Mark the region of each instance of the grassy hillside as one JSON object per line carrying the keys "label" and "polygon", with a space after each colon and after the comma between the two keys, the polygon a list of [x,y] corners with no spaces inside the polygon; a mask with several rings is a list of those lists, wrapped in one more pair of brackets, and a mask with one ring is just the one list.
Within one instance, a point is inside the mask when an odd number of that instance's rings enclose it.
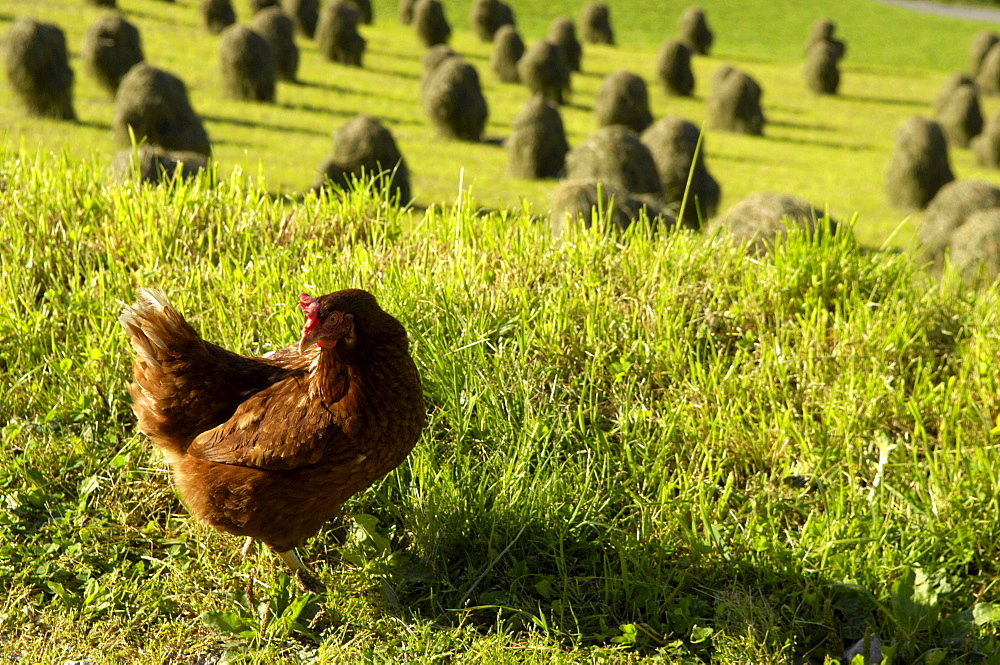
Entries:
{"label": "grassy hillside", "polygon": [[[966,67],[968,41],[983,25],[916,14],[865,0],[838,2],[702,2],[718,40],[711,57],[695,59],[696,98],[668,98],[654,81],[656,47],[674,32],[683,3],[662,7],[636,0],[611,4],[620,47],[586,47],[583,74],[574,77],[572,104],[561,109],[572,146],[594,129],[593,96],[604,74],[620,69],[634,70],[649,81],[654,116],[680,115],[700,124],[711,74],[722,64],[739,64],[762,83],[768,124],[765,139],[708,132],[706,143],[709,167],[723,186],[723,210],[754,190],[778,190],[802,196],[844,218],[860,214],[857,232],[864,243],[880,246],[906,216],[885,206],[882,179],[895,126],[914,113],[931,114],[930,103],[949,73]],[[421,47],[412,31],[396,23],[394,2],[375,3],[376,24],[362,28],[369,45],[363,70],[324,62],[311,42],[302,40],[301,85],[280,84],[276,105],[231,101],[221,96],[217,66],[217,39],[201,28],[196,0],[122,0],[119,4],[141,31],[148,60],[181,76],[188,84],[195,109],[204,117],[223,174],[238,168],[272,191],[299,192],[313,183],[319,164],[330,151],[331,132],[359,111],[376,115],[394,132],[413,173],[415,197],[420,205],[454,201],[461,183],[472,189],[483,206],[546,209],[553,182],[518,181],[507,176],[507,156],[499,144],[529,96],[525,87],[498,83],[488,69],[489,45],[480,43],[469,30],[467,2],[445,3],[456,31],[452,45],[478,67],[491,110],[486,142],[475,145],[440,140],[429,126],[418,99]],[[81,35],[100,10],[75,0],[0,0],[0,30],[14,17],[26,14],[58,23],[66,30],[77,74],[76,97],[79,125],[26,118],[5,84],[0,86],[0,116],[7,148],[50,151],[108,160],[117,148],[109,136],[113,104],[84,71],[78,57]],[[809,25],[819,16],[834,17],[848,46],[840,96],[821,99],[806,92],[800,73],[802,44]],[[544,37],[550,18],[560,14],[579,15],[579,2],[556,0],[550,3],[514,3],[522,33],[528,42]],[[959,177],[996,177],[978,168],[967,149],[951,154]],[[904,244],[913,226],[911,222],[890,242]],[[246,2],[234,2],[241,20],[249,19]],[[994,100],[986,100],[986,114],[998,107]]]}
{"label": "grassy hillside", "polygon": [[[4,205],[0,221],[0,383],[0,442],[0,652],[31,662],[58,662],[81,654],[95,663],[198,663],[224,652],[248,662],[630,662],[655,655],[663,662],[829,663],[868,632],[882,640],[897,662],[976,662],[997,651],[998,464],[990,428],[999,409],[996,289],[975,293],[950,280],[931,286],[906,255],[860,253],[846,235],[814,249],[797,237],[771,258],[750,261],[737,250],[689,233],[608,239],[595,232],[558,245],[523,214],[475,216],[471,199],[452,212],[432,211],[417,224],[405,214],[361,194],[345,201],[309,200],[289,211],[235,179],[211,189],[198,182],[173,189],[109,188],[100,184],[96,164],[6,156],[0,166]],[[173,495],[165,465],[135,428],[124,391],[130,355],[114,316],[137,285],[161,285],[207,338],[247,353],[261,353],[294,341],[300,321],[294,294],[353,286],[369,287],[409,330],[428,401],[429,422],[418,448],[398,471],[349,503],[345,532],[325,531],[304,550],[331,591],[323,598],[295,591],[274,556],[262,552],[242,563],[237,541],[195,523]]]}

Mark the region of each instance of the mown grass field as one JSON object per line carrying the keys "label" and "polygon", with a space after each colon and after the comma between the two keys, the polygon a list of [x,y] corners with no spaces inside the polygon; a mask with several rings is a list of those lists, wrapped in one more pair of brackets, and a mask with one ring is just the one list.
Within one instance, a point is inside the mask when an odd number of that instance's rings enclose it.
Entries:
{"label": "mown grass field", "polygon": [[[110,102],[78,71],[78,125],[25,119],[0,85],[0,113],[7,128],[0,166],[0,652],[9,662],[180,663],[398,663],[838,663],[850,644],[877,637],[890,663],[1000,663],[997,417],[1000,412],[997,286],[978,288],[924,274],[909,254],[869,249],[903,245],[914,223],[883,206],[881,178],[894,125],[928,105],[949,72],[964,67],[968,38],[982,26],[908,14],[870,2],[704,4],[718,37],[717,55],[697,61],[700,98],[714,65],[740,62],[765,83],[765,109],[774,122],[763,139],[708,134],[709,166],[723,184],[726,207],[746,192],[773,188],[804,196],[855,222],[856,241],[844,234],[815,246],[796,236],[772,256],[752,259],[727,244],[690,233],[581,234],[556,244],[538,222],[551,184],[509,180],[501,148],[438,141],[427,129],[416,101],[419,51],[388,5],[378,3],[363,72],[322,63],[307,43],[302,87],[282,88],[277,107],[238,103],[216,98],[211,38],[200,34],[193,1],[127,3],[147,37],[147,56],[185,76],[215,144],[222,180],[148,189],[108,184]],[[404,466],[348,504],[344,529],[323,531],[302,553],[330,589],[324,597],[298,592],[274,556],[261,552],[242,562],[238,542],[192,521],[172,491],[165,464],[136,430],[125,392],[131,358],[115,317],[137,286],[159,285],[208,339],[245,353],[259,354],[295,341],[300,324],[297,293],[366,287],[407,327],[424,383],[429,419],[422,439]],[[428,213],[400,210],[367,193],[292,203],[269,194],[306,188],[336,126],[360,108],[389,120],[414,171],[416,196]],[[630,66],[650,77],[656,47],[684,6],[657,11],[613,4],[623,47],[587,49],[574,103],[563,112],[574,144],[592,128],[588,96],[605,72]],[[805,27],[819,14],[834,16],[850,45],[842,97],[821,100],[802,93],[798,58]],[[93,10],[69,1],[0,2],[2,24],[26,9],[66,27],[72,51]],[[527,95],[519,87],[498,85],[483,71],[493,114],[489,134],[500,138]],[[462,8],[453,2],[454,45],[484,69],[488,49],[473,40]],[[514,5],[529,39],[542,35],[551,13],[577,13],[567,2],[534,11]],[[654,87],[654,111],[700,119],[703,99],[670,102]],[[952,159],[959,176],[995,178],[958,150]]]}

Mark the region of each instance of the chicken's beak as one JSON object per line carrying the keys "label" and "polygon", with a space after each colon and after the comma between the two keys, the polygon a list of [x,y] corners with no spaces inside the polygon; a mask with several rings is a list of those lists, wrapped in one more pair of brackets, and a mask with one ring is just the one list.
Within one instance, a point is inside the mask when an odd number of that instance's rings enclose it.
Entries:
{"label": "chicken's beak", "polygon": [[302,335],[298,347],[300,354],[304,353],[308,348],[317,342],[318,338],[318,331],[316,326],[308,326],[303,329]]}

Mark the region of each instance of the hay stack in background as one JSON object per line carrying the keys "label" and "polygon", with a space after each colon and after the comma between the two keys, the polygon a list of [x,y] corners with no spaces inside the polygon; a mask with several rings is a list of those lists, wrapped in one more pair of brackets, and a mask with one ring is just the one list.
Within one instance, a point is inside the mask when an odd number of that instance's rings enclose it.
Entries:
{"label": "hay stack in background", "polygon": [[556,106],[547,101],[543,96],[535,94],[527,103],[522,111],[513,121],[510,135],[505,142],[508,157],[509,171],[512,176],[526,179],[557,178],[563,170],[566,155],[569,149],[561,116]]}
{"label": "hay stack in background", "polygon": [[570,179],[582,179],[591,178],[634,193],[660,194],[661,188],[660,178],[652,155],[633,130],[621,125],[611,125],[597,130],[567,154],[565,162],[566,177]]}
{"label": "hay stack in background", "polygon": [[978,94],[978,89],[974,79],[966,74],[959,72],[955,72],[950,75],[932,104],[932,107],[935,113],[939,113],[949,102],[952,96],[957,89],[962,86],[971,86]]}
{"label": "hay stack in background", "polygon": [[842,41],[835,38],[834,35],[836,28],[835,22],[828,18],[820,18],[815,21],[811,27],[805,43],[804,51],[808,54],[816,44],[823,43],[829,45],[832,49],[833,55],[837,61],[841,60],[846,54],[846,44]]}
{"label": "hay stack in background", "polygon": [[426,48],[439,44],[444,44],[449,41],[451,34],[451,27],[447,20],[444,8],[439,0],[417,0],[413,13],[413,23],[416,33]]}
{"label": "hay stack in background", "polygon": [[957,147],[964,148],[968,147],[972,139],[980,134],[983,128],[983,120],[977,91],[974,85],[958,85],[941,104],[937,111],[935,119],[941,127],[949,144]]}
{"label": "hay stack in background", "polygon": [[108,12],[98,17],[88,28],[83,37],[81,44],[81,57],[87,70],[99,84],[113,96],[117,90],[121,80],[129,70],[144,59],[139,32],[136,27],[125,19],[117,12]]}
{"label": "hay stack in background", "polygon": [[649,149],[657,168],[661,185],[661,198],[674,210],[679,210],[686,190],[690,173],[690,188],[682,221],[689,228],[698,229],[708,220],[714,216],[721,196],[721,189],[717,181],[709,172],[705,164],[705,147],[704,140],[698,149],[700,130],[696,125],[680,117],[667,117],[659,120],[641,134],[641,141]]}
{"label": "hay stack in background", "polygon": [[582,47],[577,39],[574,24],[570,17],[563,16],[554,18],[550,25],[547,41],[556,44],[562,49],[565,60],[571,71],[581,72]]}
{"label": "hay stack in background", "polygon": [[432,76],[444,61],[453,57],[460,57],[451,47],[446,44],[439,44],[427,49],[421,58],[422,73],[421,78],[421,95],[426,91],[427,85]]}
{"label": "hay stack in background", "polygon": [[979,73],[983,61],[986,55],[995,44],[1000,43],[1000,37],[993,30],[985,29],[976,34],[970,44],[969,61],[969,70],[972,76],[976,77]]}
{"label": "hay stack in background", "polygon": [[597,91],[595,101],[595,116],[598,127],[618,124],[626,126],[637,132],[641,132],[652,123],[652,116],[650,111],[647,88],[644,80],[632,72],[622,70],[606,75]]}
{"label": "hay stack in background", "polygon": [[668,39],[660,48],[657,58],[657,76],[668,95],[683,96],[692,96],[695,84],[695,79],[691,67],[692,50],[686,43],[678,39]]}
{"label": "hay stack in background", "polygon": [[273,102],[275,98],[276,78],[273,56],[268,42],[260,35],[248,27],[241,25],[234,25],[225,29],[220,35],[219,47],[220,61],[220,71],[224,90],[227,96],[239,100]]}
{"label": "hay stack in background", "polygon": [[[791,195],[776,193],[755,193],[749,195],[729,209],[726,213],[713,220],[707,229],[710,234],[722,233],[751,254],[762,254],[770,251],[792,231],[804,232],[815,238],[820,236],[826,229],[824,211],[814,207],[805,200]],[[831,232],[838,232],[836,220],[830,219],[829,228]]]}
{"label": "hay stack in background", "polygon": [[569,92],[571,71],[565,59],[562,48],[545,40],[536,42],[529,47],[517,64],[519,79],[532,93],[541,94],[547,99],[557,104],[562,104],[564,100],[564,95]]}
{"label": "hay stack in background", "polygon": [[365,25],[370,25],[374,23],[374,17],[373,8],[370,0],[349,0],[356,8],[359,14],[359,22]]}
{"label": "hay stack in background", "polygon": [[416,3],[416,0],[399,0],[397,13],[397,17],[400,24],[405,25],[411,25],[413,21],[414,7]]}
{"label": "hay stack in background", "polygon": [[499,29],[494,38],[490,61],[491,68],[500,81],[510,83],[519,83],[520,79],[517,66],[525,51],[525,46],[515,27],[508,24]]}
{"label": "hay stack in background", "polygon": [[636,196],[616,186],[590,178],[563,180],[553,190],[550,197],[550,228],[555,238],[561,239],[577,227],[591,228],[595,219],[607,221],[613,231],[623,231],[636,221],[646,217],[654,228],[671,228],[675,223],[673,216],[659,206],[655,200]]}
{"label": "hay stack in background", "polygon": [[615,41],[610,19],[610,9],[606,4],[598,2],[590,2],[584,7],[581,17],[581,26],[584,41],[588,43],[614,45]]}
{"label": "hay stack in background", "polygon": [[951,262],[967,282],[977,282],[987,285],[993,283],[1000,274],[1000,206],[977,211],[971,214],[963,225],[954,231],[949,247],[949,254]]}
{"label": "hay stack in background", "polygon": [[839,57],[834,46],[829,41],[818,41],[808,51],[806,61],[803,67],[803,76],[809,89],[818,94],[836,95],[840,84]]}
{"label": "hay stack in background", "polygon": [[278,80],[289,81],[296,81],[299,62],[299,51],[294,39],[294,22],[279,7],[271,7],[257,13],[251,22],[251,28],[265,39],[270,47],[274,64],[275,74]]}
{"label": "hay stack in background", "polygon": [[893,207],[905,210],[923,209],[943,186],[954,179],[949,160],[946,140],[938,122],[918,116],[913,116],[896,128],[894,135],[895,143],[885,175],[885,189],[888,201]]}
{"label": "hay stack in background", "polygon": [[262,10],[270,7],[279,6],[278,0],[248,0],[248,4],[251,16]]}
{"label": "hay stack in background", "polygon": [[336,0],[323,5],[316,27],[315,37],[320,53],[330,61],[352,66],[361,66],[366,43],[365,39],[358,33],[359,13],[351,0]]}
{"label": "hay stack in background", "polygon": [[142,182],[155,183],[172,180],[176,176],[186,179],[193,177],[208,167],[208,158],[200,153],[164,150],[162,147],[143,144],[135,148],[126,148],[116,153],[111,162],[112,176],[117,183],[137,179]]}
{"label": "hay stack in background", "polygon": [[314,38],[316,26],[318,22],[319,10],[319,0],[282,0],[282,9],[285,14],[290,17],[295,27],[296,31],[310,39]]}
{"label": "hay stack in background", "polygon": [[489,114],[486,100],[482,94],[478,74],[473,66],[460,57],[446,57],[426,79],[423,91],[423,108],[432,122],[445,137],[469,141],[480,141]]}
{"label": "hay stack in background", "polygon": [[976,78],[976,82],[979,89],[983,95],[994,96],[1000,94],[1000,41],[991,47],[984,57],[979,68]]}
{"label": "hay stack in background", "polygon": [[222,30],[236,22],[236,15],[230,0],[201,0],[199,7],[204,25],[209,32],[213,34],[219,34]]}
{"label": "hay stack in background", "polygon": [[13,91],[31,115],[68,120],[76,120],[73,104],[73,87],[74,75],[69,63],[64,33],[58,26],[23,17],[15,20],[0,38],[0,47],[8,80]]}
{"label": "hay stack in background", "polygon": [[988,119],[981,133],[970,141],[970,146],[976,158],[977,163],[988,168],[1000,168],[1000,109]]}
{"label": "hay stack in background", "polygon": [[689,7],[682,14],[679,20],[679,27],[677,38],[688,45],[693,52],[700,55],[708,55],[714,40],[713,32],[708,26],[705,11],[699,7]]}
{"label": "hay stack in background", "polygon": [[707,102],[707,120],[710,128],[752,135],[762,135],[765,119],[761,106],[762,89],[754,79],[744,72],[725,64],[718,69],[713,77],[712,86]]}
{"label": "hay stack in background", "polygon": [[472,7],[470,19],[473,30],[478,37],[484,42],[492,42],[497,31],[503,26],[508,25],[515,26],[515,19],[514,14],[510,6],[501,0],[474,0]]}
{"label": "hay stack in background", "polygon": [[357,181],[363,183],[373,179],[378,187],[388,191],[390,197],[400,205],[405,205],[411,201],[410,179],[407,166],[391,132],[373,117],[362,114],[355,117],[338,129],[333,136],[334,147],[333,152],[320,167],[320,178],[312,188],[317,191],[331,184],[342,189],[352,189]]}
{"label": "hay stack in background", "polygon": [[112,125],[116,141],[125,146],[131,145],[129,127],[133,129],[136,142],[145,141],[172,151],[189,151],[207,155],[211,152],[209,139],[200,119],[191,106],[184,83],[172,74],[144,63],[138,63],[123,78],[116,94],[114,116]]}
{"label": "hay stack in background", "polygon": [[953,234],[975,212],[1000,206],[1000,188],[993,184],[982,180],[955,180],[943,185],[927,206],[923,214],[917,236],[922,257],[938,269],[943,265],[945,250],[951,243]]}

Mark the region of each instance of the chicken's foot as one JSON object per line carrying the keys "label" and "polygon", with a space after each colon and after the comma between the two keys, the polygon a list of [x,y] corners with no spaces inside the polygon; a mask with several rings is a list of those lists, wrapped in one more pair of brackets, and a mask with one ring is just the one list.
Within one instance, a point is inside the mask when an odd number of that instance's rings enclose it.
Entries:
{"label": "chicken's foot", "polygon": [[304,590],[316,593],[324,593],[327,589],[320,581],[311,574],[294,549],[277,553],[294,572],[300,585]]}
{"label": "chicken's foot", "polygon": [[256,541],[254,537],[248,536],[245,544],[241,550],[240,556],[243,560],[247,559],[252,552]]}

